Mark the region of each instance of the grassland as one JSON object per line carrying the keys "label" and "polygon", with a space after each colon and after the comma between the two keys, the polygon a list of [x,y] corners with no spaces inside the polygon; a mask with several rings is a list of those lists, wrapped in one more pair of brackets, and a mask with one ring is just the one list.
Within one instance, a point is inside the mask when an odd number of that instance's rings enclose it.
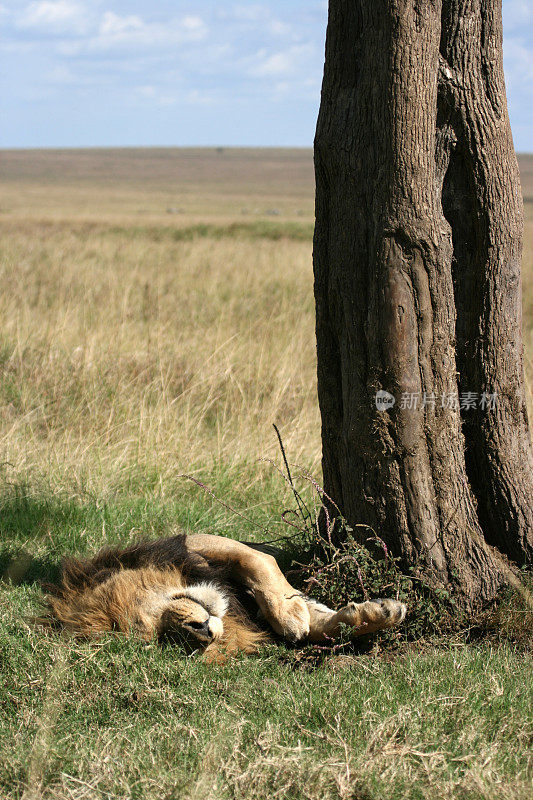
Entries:
{"label": "grassland", "polygon": [[[530,797],[527,749],[531,723],[530,655],[512,642],[466,644],[462,637],[416,648],[400,640],[394,653],[377,644],[368,652],[311,659],[277,646],[268,647],[262,657],[209,668],[174,651],[110,638],[92,646],[46,637],[25,621],[39,606],[38,580],[54,578],[61,554],[92,551],[104,542],[170,533],[177,528],[258,539],[286,534],[279,514],[291,502],[285,485],[266,458],[280,462],[271,422],[279,425],[290,457],[303,471],[319,475],[319,421],[316,403],[311,256],[313,181],[310,151],[105,151],[3,152],[0,375],[1,509],[0,573],[10,580],[0,584],[0,787],[1,798],[260,798],[271,797],[369,800],[442,797],[502,800]],[[527,201],[524,264],[524,335],[529,383],[533,386],[533,204]],[[181,474],[190,473],[247,516],[237,518]],[[533,158],[521,159],[525,199],[533,199]]]}

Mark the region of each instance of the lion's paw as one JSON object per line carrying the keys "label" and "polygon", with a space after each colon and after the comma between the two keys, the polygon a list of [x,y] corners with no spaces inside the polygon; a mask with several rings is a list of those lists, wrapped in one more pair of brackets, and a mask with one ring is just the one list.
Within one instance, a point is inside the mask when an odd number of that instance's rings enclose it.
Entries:
{"label": "lion's paw", "polygon": [[268,620],[274,630],[286,639],[292,642],[296,642],[308,636],[310,628],[310,615],[308,607],[306,603],[300,595],[294,595],[290,597],[277,598],[275,602],[270,604]]}
{"label": "lion's paw", "polygon": [[376,631],[393,627],[400,624],[406,616],[407,608],[404,603],[391,599],[377,599],[359,604],[350,603],[338,612],[341,621],[357,629],[357,634]]}
{"label": "lion's paw", "polygon": [[382,616],[385,622],[384,627],[392,627],[401,623],[405,618],[407,611],[407,606],[403,603],[399,601],[391,599],[377,599],[369,602],[379,607]]}

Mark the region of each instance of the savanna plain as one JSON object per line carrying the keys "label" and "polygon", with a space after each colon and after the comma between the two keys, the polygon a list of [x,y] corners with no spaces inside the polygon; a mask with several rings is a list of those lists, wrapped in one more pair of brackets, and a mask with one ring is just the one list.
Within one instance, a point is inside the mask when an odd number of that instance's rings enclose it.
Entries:
{"label": "savanna plain", "polygon": [[[89,644],[45,632],[30,623],[42,596],[40,581],[54,580],[62,555],[93,552],[102,545],[183,532],[215,532],[248,541],[274,540],[293,534],[280,515],[295,502],[278,469],[283,466],[272,422],[279,427],[297,485],[311,508],[315,491],[310,475],[320,480],[320,426],[316,395],[312,282],[313,176],[310,150],[86,150],[2,152],[0,340],[0,798],[73,799],[290,798],[371,800],[445,798],[520,800],[531,797],[531,651],[519,628],[527,612],[515,597],[490,634],[477,639],[462,632],[410,642],[410,616],[394,639],[375,639],[364,648],[321,652],[268,645],[259,656],[210,666],[173,648],[111,636]],[[523,263],[525,364],[531,413],[533,377],[533,157],[520,157],[526,216]]]}

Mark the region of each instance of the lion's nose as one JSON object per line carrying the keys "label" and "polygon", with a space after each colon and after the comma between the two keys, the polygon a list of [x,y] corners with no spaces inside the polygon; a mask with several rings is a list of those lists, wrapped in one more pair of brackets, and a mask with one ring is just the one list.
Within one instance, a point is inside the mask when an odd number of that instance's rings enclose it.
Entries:
{"label": "lion's nose", "polygon": [[203,638],[212,639],[214,635],[211,629],[209,624],[210,620],[208,619],[201,623],[197,622],[190,623],[190,627],[194,630],[196,634]]}
{"label": "lion's nose", "polygon": [[204,622],[191,622],[189,623],[192,628],[196,630],[208,630],[209,622],[209,620],[205,620]]}

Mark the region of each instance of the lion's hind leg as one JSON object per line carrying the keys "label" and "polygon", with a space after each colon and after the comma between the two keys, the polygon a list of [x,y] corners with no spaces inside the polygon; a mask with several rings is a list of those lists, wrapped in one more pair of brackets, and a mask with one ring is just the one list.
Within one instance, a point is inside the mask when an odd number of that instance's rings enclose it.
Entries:
{"label": "lion's hind leg", "polygon": [[390,599],[380,599],[359,603],[351,603],[335,611],[317,602],[310,598],[306,598],[310,613],[310,625],[309,640],[315,642],[324,642],[339,636],[341,623],[348,626],[352,629],[352,637],[366,634],[393,627],[401,623],[405,617],[407,609],[404,603]]}

